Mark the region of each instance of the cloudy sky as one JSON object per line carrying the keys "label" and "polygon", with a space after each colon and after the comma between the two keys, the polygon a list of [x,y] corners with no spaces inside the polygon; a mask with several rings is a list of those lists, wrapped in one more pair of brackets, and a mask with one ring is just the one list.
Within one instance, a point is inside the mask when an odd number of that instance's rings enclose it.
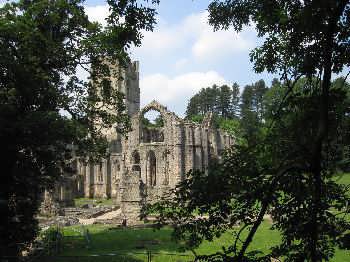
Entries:
{"label": "cloudy sky", "polygon": [[[259,44],[259,40],[254,29],[248,27],[238,34],[233,31],[222,31],[214,32],[207,22],[208,14],[206,10],[210,0],[162,0],[158,9],[157,23],[154,32],[145,32],[142,47],[131,49],[131,59],[140,61],[140,72],[141,106],[145,105],[154,99],[166,105],[171,110],[183,117],[189,98],[202,88],[216,84],[231,84],[236,81],[241,87],[261,79],[270,84],[273,76],[266,74],[255,74],[249,59],[249,51]],[[86,10],[91,20],[103,22],[108,13],[108,7],[105,0],[86,0]],[[0,0],[1,5],[7,0]]]}
{"label": "cloudy sky", "polygon": [[[132,59],[140,61],[140,73],[141,105],[144,105],[155,99],[164,104],[171,110],[183,117],[187,103],[190,97],[203,87],[211,86],[213,84],[230,84],[236,82],[243,86],[263,78],[269,84],[273,76],[265,74],[254,74],[252,65],[249,60],[249,51],[260,43],[253,28],[245,28],[243,32],[238,34],[233,31],[222,31],[214,32],[207,22],[207,12],[208,0],[162,0],[158,9],[158,22],[153,32],[145,32],[142,47],[131,49]],[[104,1],[88,0],[86,9],[91,19],[102,22],[109,10]]]}

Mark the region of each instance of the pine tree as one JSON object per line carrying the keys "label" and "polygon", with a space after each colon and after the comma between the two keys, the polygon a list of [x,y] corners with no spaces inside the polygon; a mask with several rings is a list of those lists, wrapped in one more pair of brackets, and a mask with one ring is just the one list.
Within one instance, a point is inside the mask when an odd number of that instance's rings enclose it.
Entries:
{"label": "pine tree", "polygon": [[231,117],[236,118],[238,118],[240,115],[240,92],[239,85],[236,83],[235,82],[232,86],[232,93],[231,98],[232,96],[231,109]]}

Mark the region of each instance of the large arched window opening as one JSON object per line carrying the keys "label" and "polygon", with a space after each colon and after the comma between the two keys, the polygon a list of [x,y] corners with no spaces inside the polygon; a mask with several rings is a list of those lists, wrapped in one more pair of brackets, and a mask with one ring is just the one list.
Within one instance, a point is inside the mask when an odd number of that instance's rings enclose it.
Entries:
{"label": "large arched window opening", "polygon": [[142,128],[141,133],[142,137],[141,141],[145,143],[160,142],[164,142],[164,133],[163,129],[164,125],[164,121],[162,116],[160,112],[156,110],[152,109],[150,109],[143,114],[140,120],[141,120],[141,126]]}
{"label": "large arched window opening", "polygon": [[157,164],[156,157],[154,151],[149,151],[147,159],[147,166],[146,171],[147,173],[148,185],[152,186],[156,186],[157,182]]}

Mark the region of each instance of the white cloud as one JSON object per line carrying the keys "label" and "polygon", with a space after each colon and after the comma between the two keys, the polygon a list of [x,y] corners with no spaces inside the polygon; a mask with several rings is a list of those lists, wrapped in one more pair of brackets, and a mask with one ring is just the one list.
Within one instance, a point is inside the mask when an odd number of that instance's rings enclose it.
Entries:
{"label": "white cloud", "polygon": [[153,32],[147,31],[143,32],[144,38],[142,39],[142,43],[141,47],[134,48],[133,52],[136,54],[136,57],[142,57],[148,55],[160,57],[167,53],[174,51],[179,48],[185,46],[187,39],[184,35],[183,29],[181,25],[177,24],[173,25],[169,25],[165,20],[158,16],[157,19],[157,23]]}
{"label": "white cloud", "polygon": [[168,106],[169,109],[178,113],[182,116],[186,108],[188,100],[203,87],[207,87],[216,84],[220,85],[228,83],[221,75],[214,71],[210,71],[206,72],[193,72],[180,75],[171,78],[162,74],[155,74],[147,76],[141,79],[140,83],[141,95],[141,101],[143,105],[148,103],[155,99],[161,103]]}
{"label": "white cloud", "polygon": [[[219,31],[213,32],[213,28],[208,23],[208,11],[191,14],[175,24],[169,24],[161,17],[157,17],[157,23],[153,32],[143,32],[144,36],[141,47],[134,48],[132,51],[133,55],[136,59],[146,57],[162,57],[165,55],[185,50],[191,50],[191,55],[198,60],[207,60],[218,59],[225,56],[250,49],[255,45],[255,32],[253,35],[248,33],[254,32],[251,28],[247,28],[240,33],[236,33],[233,31]],[[108,5],[98,5],[96,6],[89,6],[85,7],[87,14],[92,21],[97,21],[103,25],[107,25],[105,19],[109,13]]]}
{"label": "white cloud", "polygon": [[194,44],[192,48],[193,55],[197,58],[202,59],[207,59],[220,58],[227,55],[249,50],[254,47],[253,42],[243,37],[242,34],[230,31],[218,31],[216,32],[204,30]]}
{"label": "white cloud", "polygon": [[109,14],[109,7],[106,3],[106,5],[88,6],[85,6],[85,9],[86,13],[91,21],[96,22],[98,22],[103,25],[101,26],[106,26],[106,22],[105,19]]}
{"label": "white cloud", "polygon": [[193,57],[201,60],[206,59],[220,58],[227,55],[251,49],[255,44],[255,32],[250,28],[245,28],[242,33],[237,33],[232,30],[226,31],[219,31],[213,32],[213,28],[208,23],[208,11],[199,13],[191,14],[178,23],[173,25],[168,24],[160,18],[154,32],[146,32],[141,47],[135,50],[136,56],[141,57],[145,55],[158,56],[162,56],[168,53],[176,53],[181,48],[187,49],[191,50]]}

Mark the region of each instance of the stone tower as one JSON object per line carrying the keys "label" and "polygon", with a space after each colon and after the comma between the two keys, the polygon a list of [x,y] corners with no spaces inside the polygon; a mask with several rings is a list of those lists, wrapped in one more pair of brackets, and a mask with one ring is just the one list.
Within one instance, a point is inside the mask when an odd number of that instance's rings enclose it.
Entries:
{"label": "stone tower", "polygon": [[139,62],[137,61],[133,61],[135,62],[130,63],[127,69],[124,71],[125,75],[125,85],[126,89],[124,95],[125,93],[126,99],[125,103],[126,105],[127,111],[130,116],[140,111],[140,98],[139,77]]}
{"label": "stone tower", "polygon": [[111,79],[113,85],[117,90],[125,95],[125,99],[124,102],[126,106],[126,110],[129,116],[131,116],[136,113],[140,111],[140,99],[139,76],[139,61],[130,62],[126,67],[122,66],[117,63],[110,66],[111,70],[113,70],[115,74],[119,76],[117,80],[116,78]]}

